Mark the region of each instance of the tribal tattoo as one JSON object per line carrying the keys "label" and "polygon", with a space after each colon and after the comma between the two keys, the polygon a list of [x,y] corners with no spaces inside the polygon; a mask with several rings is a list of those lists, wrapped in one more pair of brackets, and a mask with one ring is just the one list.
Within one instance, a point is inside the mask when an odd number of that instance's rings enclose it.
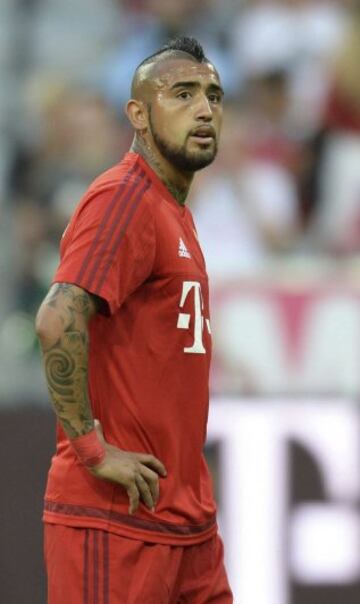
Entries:
{"label": "tribal tattoo", "polygon": [[85,434],[93,428],[93,420],[88,391],[88,334],[87,323],[94,309],[90,295],[86,292],[70,284],[61,283],[53,285],[43,304],[57,311],[59,320],[62,326],[61,335],[56,342],[49,345],[42,342],[42,351],[47,383],[55,411],[67,435],[72,438]]}

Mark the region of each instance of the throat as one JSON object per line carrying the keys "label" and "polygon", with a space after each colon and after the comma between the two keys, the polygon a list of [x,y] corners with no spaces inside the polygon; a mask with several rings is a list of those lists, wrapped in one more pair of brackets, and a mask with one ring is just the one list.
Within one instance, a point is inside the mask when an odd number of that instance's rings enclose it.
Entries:
{"label": "throat", "polygon": [[177,187],[171,183],[165,180],[163,181],[169,191],[178,203],[183,206],[185,205],[188,192],[188,189],[185,191]]}

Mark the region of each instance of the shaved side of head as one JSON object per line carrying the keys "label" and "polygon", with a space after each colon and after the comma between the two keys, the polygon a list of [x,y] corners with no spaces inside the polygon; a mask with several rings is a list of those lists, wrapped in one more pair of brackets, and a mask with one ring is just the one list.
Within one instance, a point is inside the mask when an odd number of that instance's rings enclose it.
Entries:
{"label": "shaved side of head", "polygon": [[170,60],[188,60],[197,63],[197,61],[190,55],[181,51],[167,51],[153,57],[147,62],[142,64],[136,69],[131,86],[131,97],[134,99],[141,100],[148,102],[156,80],[159,76],[162,67],[164,63]]}
{"label": "shaved side of head", "polygon": [[179,37],[166,44],[158,51],[154,53],[142,61],[135,71],[131,86],[131,98],[149,103],[153,87],[153,83],[156,78],[160,64],[170,59],[184,59],[192,61],[196,63],[209,63],[210,61],[206,58],[202,47],[194,38],[184,37]]}

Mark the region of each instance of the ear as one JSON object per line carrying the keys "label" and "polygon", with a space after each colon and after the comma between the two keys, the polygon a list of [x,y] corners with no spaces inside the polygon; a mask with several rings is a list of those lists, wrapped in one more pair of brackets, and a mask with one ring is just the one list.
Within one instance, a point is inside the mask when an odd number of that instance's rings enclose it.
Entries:
{"label": "ear", "polygon": [[133,127],[137,131],[143,131],[147,129],[148,125],[148,119],[146,106],[143,102],[134,99],[130,99],[127,104],[125,110],[127,116]]}

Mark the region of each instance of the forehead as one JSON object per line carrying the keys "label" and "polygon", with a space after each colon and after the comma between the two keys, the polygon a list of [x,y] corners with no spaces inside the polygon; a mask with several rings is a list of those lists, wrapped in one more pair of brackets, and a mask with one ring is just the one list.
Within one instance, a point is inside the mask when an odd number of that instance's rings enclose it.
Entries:
{"label": "forehead", "polygon": [[219,76],[214,66],[210,63],[200,63],[191,60],[180,58],[169,58],[154,64],[151,75],[153,83],[156,88],[161,87],[162,89],[171,87],[178,82],[187,81],[193,81],[201,83],[205,85],[212,84],[220,84]]}

